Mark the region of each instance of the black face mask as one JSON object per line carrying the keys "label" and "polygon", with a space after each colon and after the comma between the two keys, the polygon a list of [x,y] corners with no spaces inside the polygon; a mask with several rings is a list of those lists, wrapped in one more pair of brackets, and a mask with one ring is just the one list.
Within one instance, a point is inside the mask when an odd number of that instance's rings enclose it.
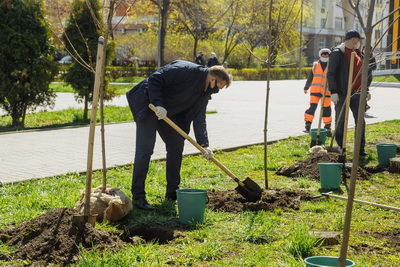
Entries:
{"label": "black face mask", "polygon": [[219,92],[219,89],[217,83],[215,83],[215,85],[212,89],[211,84],[211,82],[210,82],[207,88],[206,92],[209,94],[214,94]]}

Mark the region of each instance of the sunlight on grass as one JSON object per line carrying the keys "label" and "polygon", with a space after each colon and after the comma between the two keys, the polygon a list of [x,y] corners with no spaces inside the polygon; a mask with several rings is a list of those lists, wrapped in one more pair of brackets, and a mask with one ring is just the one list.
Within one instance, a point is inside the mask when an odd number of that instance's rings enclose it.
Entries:
{"label": "sunlight on grass", "polygon": [[[237,213],[217,211],[207,208],[204,223],[195,225],[180,225],[176,205],[164,201],[165,187],[165,161],[151,161],[146,184],[146,191],[149,202],[156,207],[155,211],[149,212],[134,208],[122,221],[114,223],[98,222],[95,227],[118,236],[125,229],[137,226],[148,226],[167,227],[174,232],[174,238],[164,245],[153,242],[132,244],[126,242],[126,247],[118,249],[82,249],[77,263],[70,266],[286,266],[304,266],[303,257],[310,255],[338,255],[341,245],[320,246],[315,236],[310,234],[310,230],[343,232],[347,201],[324,197],[308,201],[302,201],[299,209],[278,208],[273,211],[245,211]],[[55,208],[73,207],[81,197],[81,192],[85,187],[85,174],[69,173],[65,175],[40,179],[35,179],[13,184],[1,184],[0,189],[0,228],[12,227],[42,214]],[[354,204],[348,257],[356,262],[357,266],[400,266],[400,258],[397,247],[388,240],[379,236],[398,229],[398,212],[358,203]],[[238,184],[216,166],[199,155],[183,157],[181,188],[195,188],[209,190],[233,190]],[[384,172],[372,174],[369,180],[357,180],[355,198],[376,203],[400,207],[400,193],[399,174]],[[248,147],[229,152],[219,151],[215,154],[219,160],[242,179],[249,177],[262,186],[264,181],[263,158],[263,145]],[[309,156],[309,136],[305,135],[276,142],[268,146],[268,164],[278,167],[291,165]],[[385,140],[400,144],[400,137],[398,133],[400,121],[396,120],[367,126],[367,148],[371,156],[368,166],[377,166],[377,160],[375,142]],[[305,177],[292,178],[278,175],[271,169],[268,173],[270,189],[276,190],[280,189],[297,190],[320,196],[320,183]],[[132,163],[122,167],[110,168],[107,172],[107,184],[118,187],[131,198]],[[0,266],[13,266],[12,252],[16,249],[0,241]],[[92,184],[94,188],[102,183],[102,172],[94,171]],[[343,192],[334,193],[347,197],[346,186],[342,186]],[[354,146],[350,142],[349,151]],[[349,138],[354,134],[351,130]]]}
{"label": "sunlight on grass", "polygon": [[311,227],[309,225],[299,222],[299,224],[296,224],[292,229],[289,235],[288,240],[289,243],[288,250],[289,253],[296,257],[303,258],[313,255],[313,248],[319,246],[320,240],[319,242],[317,236],[310,234]]}
{"label": "sunlight on grass", "polygon": [[390,82],[399,83],[399,78],[398,80],[395,76],[391,75],[386,75],[388,76],[374,76],[373,79],[374,82]]}

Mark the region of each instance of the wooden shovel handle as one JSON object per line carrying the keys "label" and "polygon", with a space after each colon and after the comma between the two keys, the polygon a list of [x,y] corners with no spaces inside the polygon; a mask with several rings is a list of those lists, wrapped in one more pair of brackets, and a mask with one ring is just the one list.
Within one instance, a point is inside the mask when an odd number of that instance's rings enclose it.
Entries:
{"label": "wooden shovel handle", "polygon": [[353,80],[353,76],[354,56],[355,58],[354,53],[356,52],[352,52],[351,55],[350,61],[348,85],[347,92],[346,100],[345,105],[346,106],[345,111],[345,117],[343,133],[343,139],[342,144],[343,154],[345,154],[347,145],[346,146],[347,141],[348,121],[349,111],[351,94],[352,90]]}
{"label": "wooden shovel handle", "polygon": [[[172,121],[167,117],[166,116],[163,120],[168,124],[182,136],[198,149],[202,154],[207,153],[207,151],[202,147],[192,138],[178,126]],[[245,186],[237,177],[220,162],[215,158],[212,156],[210,159],[210,161],[214,162],[216,165],[241,186]],[[149,104],[149,108],[155,112],[157,112],[157,108],[152,104]]]}

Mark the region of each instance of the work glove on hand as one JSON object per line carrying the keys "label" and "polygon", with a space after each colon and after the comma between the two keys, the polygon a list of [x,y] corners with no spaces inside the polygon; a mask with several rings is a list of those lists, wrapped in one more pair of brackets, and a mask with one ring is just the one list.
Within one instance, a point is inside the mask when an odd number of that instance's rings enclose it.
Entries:
{"label": "work glove on hand", "polygon": [[202,156],[208,160],[210,160],[210,159],[213,155],[213,153],[211,149],[212,148],[207,147],[203,147],[204,151],[205,150],[207,151],[204,153],[202,153]]}
{"label": "work glove on hand", "polygon": [[335,104],[337,104],[339,100],[339,97],[337,93],[335,93],[331,95],[331,101]]}
{"label": "work glove on hand", "polygon": [[369,101],[371,99],[371,95],[368,91],[366,97],[366,101]]}
{"label": "work glove on hand", "polygon": [[157,112],[155,113],[159,120],[161,120],[165,118],[166,118],[167,114],[167,110],[164,108],[160,106],[155,107],[157,108]]}

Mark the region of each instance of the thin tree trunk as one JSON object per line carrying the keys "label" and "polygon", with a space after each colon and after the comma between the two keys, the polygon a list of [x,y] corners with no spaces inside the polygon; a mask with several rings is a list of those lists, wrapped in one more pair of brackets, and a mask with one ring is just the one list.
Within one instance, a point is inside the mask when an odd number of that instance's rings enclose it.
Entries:
{"label": "thin tree trunk", "polygon": [[167,27],[168,15],[170,3],[170,0],[163,0],[162,2],[161,15],[161,21],[160,38],[159,42],[160,42],[160,64],[162,67],[165,63],[165,44],[167,32],[166,29]]}
{"label": "thin tree trunk", "polygon": [[194,56],[192,61],[194,61],[196,57],[197,53],[198,42],[198,38],[195,37],[194,40],[194,49],[193,54]]}
{"label": "thin tree trunk", "polygon": [[88,98],[86,95],[84,98],[84,109],[83,120],[86,121],[88,120],[88,101],[89,103]]}

